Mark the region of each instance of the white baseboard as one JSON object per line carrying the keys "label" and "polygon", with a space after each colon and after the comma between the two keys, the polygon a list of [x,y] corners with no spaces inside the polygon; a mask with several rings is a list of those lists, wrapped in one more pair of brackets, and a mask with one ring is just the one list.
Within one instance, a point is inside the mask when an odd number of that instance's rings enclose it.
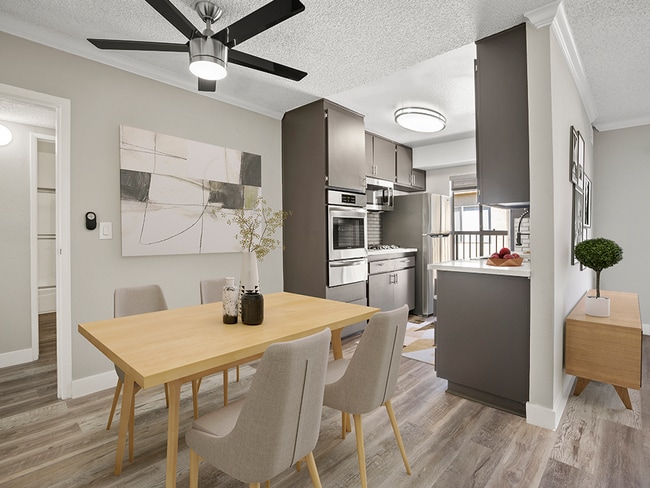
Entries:
{"label": "white baseboard", "polygon": [[564,389],[561,396],[552,409],[528,402],[526,405],[526,417],[527,423],[541,427],[550,430],[555,431],[560,423],[565,408],[572,390],[576,378],[569,375],[565,375]]}
{"label": "white baseboard", "polygon": [[117,375],[114,370],[108,372],[75,380],[72,383],[72,398],[76,398],[110,388],[115,388],[117,381]]}
{"label": "white baseboard", "polygon": [[2,368],[30,362],[34,360],[31,347],[28,349],[18,350],[4,353],[0,353],[0,368]]}

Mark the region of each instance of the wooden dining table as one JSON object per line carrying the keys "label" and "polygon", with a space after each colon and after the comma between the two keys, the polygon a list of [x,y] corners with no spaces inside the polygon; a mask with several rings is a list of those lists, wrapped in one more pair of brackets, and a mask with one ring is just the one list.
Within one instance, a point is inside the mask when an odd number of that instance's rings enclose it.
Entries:
{"label": "wooden dining table", "polygon": [[78,324],[78,331],[112,361],[125,373],[115,466],[115,475],[121,474],[126,439],[135,390],[165,384],[168,389],[168,424],[166,478],[166,487],[176,487],[180,400],[180,390],[182,384],[262,356],[267,347],[274,343],[294,340],[330,328],[332,332],[332,350],[335,358],[342,358],[341,332],[346,326],[366,320],[381,309],[285,292],[264,295],[264,319],[262,325],[250,326],[239,323],[225,326],[222,321],[222,303],[218,302]]}

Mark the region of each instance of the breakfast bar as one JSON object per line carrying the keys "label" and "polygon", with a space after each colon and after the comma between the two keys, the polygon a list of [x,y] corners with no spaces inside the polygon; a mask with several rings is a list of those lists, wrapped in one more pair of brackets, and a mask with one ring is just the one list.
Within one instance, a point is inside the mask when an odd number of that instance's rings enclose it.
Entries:
{"label": "breakfast bar", "polygon": [[529,397],[530,319],[530,264],[526,262],[519,266],[490,266],[485,259],[447,262],[429,265],[429,269],[436,272],[437,305],[436,348],[435,364],[438,376],[448,380],[448,392],[525,417],[526,403]]}

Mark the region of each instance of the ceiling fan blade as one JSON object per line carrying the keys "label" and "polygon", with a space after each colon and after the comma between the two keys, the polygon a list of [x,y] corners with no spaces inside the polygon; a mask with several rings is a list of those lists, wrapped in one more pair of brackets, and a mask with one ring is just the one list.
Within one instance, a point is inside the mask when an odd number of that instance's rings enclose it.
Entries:
{"label": "ceiling fan blade", "polygon": [[201,36],[201,32],[184,16],[181,13],[169,0],[145,0],[152,7],[188,39],[192,39],[194,37]]}
{"label": "ceiling fan blade", "polygon": [[229,50],[228,57],[229,64],[230,63],[254,69],[289,79],[295,81],[299,81],[305,77],[307,73],[281,64],[270,61],[242,52],[233,50]]}
{"label": "ceiling fan blade", "polygon": [[210,92],[215,92],[216,90],[216,80],[208,80],[200,78],[198,78],[198,89],[199,91]]}
{"label": "ceiling fan blade", "polygon": [[188,52],[189,48],[188,43],[183,44],[158,42],[138,41],[124,40],[102,39],[90,39],[86,39],[100,49],[128,50],[141,51],[152,51],[175,52]]}
{"label": "ceiling fan blade", "polygon": [[230,48],[238,45],[250,38],[280,23],[305,10],[305,6],[298,0],[274,0],[250,14],[237,21],[215,34],[215,36]]}

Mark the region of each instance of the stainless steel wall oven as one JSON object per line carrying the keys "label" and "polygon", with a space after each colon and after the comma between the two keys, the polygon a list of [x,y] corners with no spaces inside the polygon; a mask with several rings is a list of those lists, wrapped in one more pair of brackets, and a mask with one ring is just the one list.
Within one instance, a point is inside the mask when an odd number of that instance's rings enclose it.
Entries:
{"label": "stainless steel wall oven", "polygon": [[327,207],[328,219],[328,286],[335,286],[367,280],[367,248],[366,195],[336,190],[328,190],[327,194],[328,198]]}

